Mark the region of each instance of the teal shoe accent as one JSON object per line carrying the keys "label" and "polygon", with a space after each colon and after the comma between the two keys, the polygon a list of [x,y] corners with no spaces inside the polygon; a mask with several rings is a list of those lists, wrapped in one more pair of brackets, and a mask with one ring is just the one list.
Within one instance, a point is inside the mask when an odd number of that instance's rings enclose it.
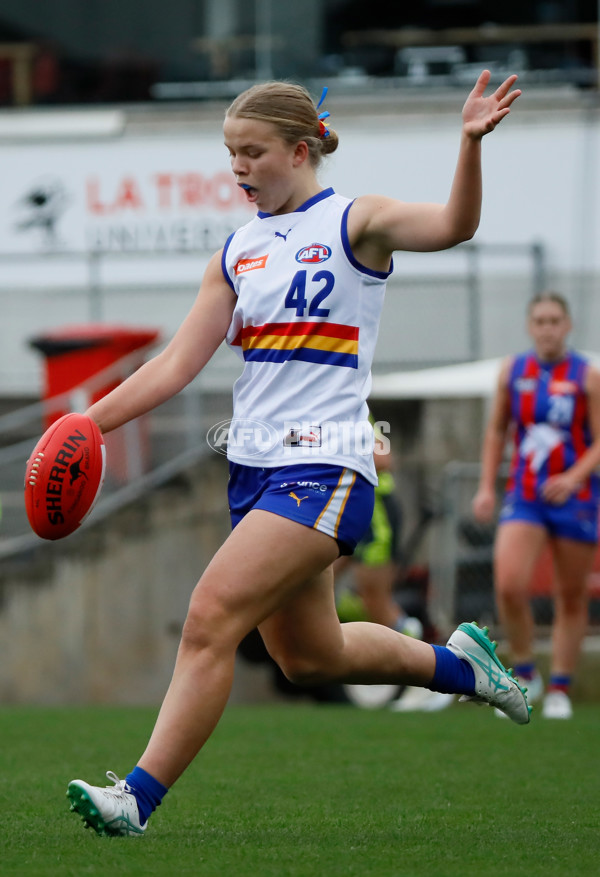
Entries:
{"label": "teal shoe accent", "polygon": [[470,701],[479,704],[486,703],[498,709],[518,724],[527,724],[530,720],[531,708],[528,704],[524,689],[515,678],[512,670],[507,670],[496,655],[497,644],[489,639],[489,630],[478,626],[476,622],[460,624],[448,641],[447,647],[459,657],[470,664],[475,674],[475,690],[473,694],[461,696],[460,702]]}
{"label": "teal shoe accent", "polygon": [[[480,629],[475,621],[470,623],[461,623],[457,629],[469,635],[473,639],[486,651],[495,666],[483,661],[475,654],[466,649],[465,652],[487,675],[489,685],[497,691],[509,691],[509,685],[503,683],[503,678],[507,675],[513,677],[512,669],[507,671],[496,655],[497,643],[490,641],[488,636],[489,628]],[[523,693],[525,693],[516,679],[515,681]]]}

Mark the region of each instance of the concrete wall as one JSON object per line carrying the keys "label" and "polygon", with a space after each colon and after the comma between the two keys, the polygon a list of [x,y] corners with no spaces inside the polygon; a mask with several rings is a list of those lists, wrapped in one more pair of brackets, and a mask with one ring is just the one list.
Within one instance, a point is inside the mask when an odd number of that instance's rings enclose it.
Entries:
{"label": "concrete wall", "polygon": [[4,563],[0,572],[0,703],[159,703],[170,680],[180,633],[191,591],[207,563],[229,531],[226,496],[227,469],[224,459],[215,456],[161,490],[60,543],[42,543],[34,553]]}

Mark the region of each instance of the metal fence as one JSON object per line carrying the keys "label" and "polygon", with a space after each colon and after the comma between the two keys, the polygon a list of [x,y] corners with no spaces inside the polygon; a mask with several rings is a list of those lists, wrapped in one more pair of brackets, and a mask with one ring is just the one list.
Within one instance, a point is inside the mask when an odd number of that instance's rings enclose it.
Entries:
{"label": "metal fence", "polygon": [[[101,497],[91,519],[96,522],[121,506],[135,499],[151,488],[163,483],[198,460],[209,451],[205,436],[209,424],[204,392],[193,385],[152,412],[129,423],[105,436],[107,451],[107,470]],[[0,417],[0,500],[2,507],[0,526],[0,559],[38,545],[41,540],[30,530],[25,511],[23,492],[26,462],[43,431],[50,415],[84,410],[95,393],[124,379],[140,362],[140,350],[118,361],[70,391],[40,402],[23,407]]]}
{"label": "metal fence", "polygon": [[[32,336],[66,324],[105,322],[158,328],[165,339],[172,336],[191,308],[208,256],[208,252],[114,252],[94,251],[77,253],[0,254],[0,307],[4,331],[0,348],[0,392],[31,397],[37,393],[39,364],[30,344]],[[543,245],[534,243],[468,243],[441,253],[429,254],[398,253],[384,306],[374,364],[375,371],[453,363],[502,353],[515,343],[515,332],[524,322],[524,302],[546,284],[547,266]],[[237,376],[237,358],[220,358],[217,371],[228,370],[228,376]]]}
{"label": "metal fence", "polygon": [[[428,597],[428,610],[434,623],[440,630],[451,631],[457,622],[475,620],[493,629],[498,627],[494,598],[493,573],[493,545],[496,529],[496,521],[483,525],[474,520],[471,511],[471,502],[476,492],[480,473],[480,464],[454,461],[446,465],[442,476],[435,538],[430,541],[430,579]],[[551,623],[553,615],[552,600],[554,573],[549,552],[542,555],[534,572],[531,585],[531,600],[537,630],[546,629]],[[600,621],[600,552],[589,580],[590,604],[590,624],[596,627]],[[497,484],[499,501],[508,473],[508,464],[500,468]]]}
{"label": "metal fence", "polygon": [[440,505],[436,538],[431,542],[429,610],[436,625],[443,630],[451,630],[459,620],[473,620],[490,625],[496,623],[493,590],[492,556],[495,525],[485,526],[477,525],[470,513],[470,503],[476,491],[480,468],[479,463],[450,462],[444,469],[439,497]]}

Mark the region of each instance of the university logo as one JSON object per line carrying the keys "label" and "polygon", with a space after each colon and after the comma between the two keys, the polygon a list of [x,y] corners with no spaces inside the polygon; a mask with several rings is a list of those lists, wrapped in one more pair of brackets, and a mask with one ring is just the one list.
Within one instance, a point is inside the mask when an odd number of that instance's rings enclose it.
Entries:
{"label": "university logo", "polygon": [[48,176],[40,179],[30,187],[15,205],[16,217],[13,226],[16,232],[28,234],[32,232],[36,234],[43,249],[50,250],[59,248],[63,245],[59,238],[57,227],[59,222],[69,205],[70,198],[64,185],[60,179]]}

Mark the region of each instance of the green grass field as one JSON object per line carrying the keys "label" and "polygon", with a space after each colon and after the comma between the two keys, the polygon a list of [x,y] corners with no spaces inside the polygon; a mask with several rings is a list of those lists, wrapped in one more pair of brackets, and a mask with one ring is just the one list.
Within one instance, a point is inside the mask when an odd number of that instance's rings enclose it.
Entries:
{"label": "green grass field", "polygon": [[142,708],[0,708],[0,875],[213,875],[242,877],[356,875],[444,875],[597,875],[600,858],[599,745],[600,705],[578,705],[572,722],[548,722],[536,717],[526,728],[495,718],[490,709],[458,704],[436,714],[403,714],[291,702],[281,705],[229,707],[213,738],[154,815],[144,838],[102,838],[87,830],[69,808],[65,793],[68,780],[79,777],[104,786],[106,768],[125,776],[144,746],[156,711]]}

